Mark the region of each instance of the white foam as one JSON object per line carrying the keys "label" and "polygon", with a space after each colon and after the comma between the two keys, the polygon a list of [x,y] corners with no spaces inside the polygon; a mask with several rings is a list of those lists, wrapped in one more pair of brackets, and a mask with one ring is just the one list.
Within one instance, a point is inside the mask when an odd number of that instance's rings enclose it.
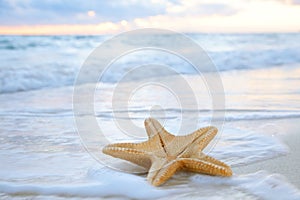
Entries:
{"label": "white foam", "polygon": [[[200,175],[194,175],[189,178],[191,182],[182,184],[178,186],[173,186],[173,190],[163,186],[158,188],[152,186],[146,181],[144,176],[133,175],[114,171],[107,168],[101,169],[90,169],[88,173],[88,180],[83,183],[78,183],[54,185],[26,184],[22,184],[11,182],[0,182],[0,192],[12,195],[28,195],[74,197],[84,198],[89,197],[108,197],[117,198],[152,199],[162,198],[165,199],[175,199],[179,197],[189,198],[204,199],[210,198],[215,199],[239,199],[247,197],[250,199],[260,198],[266,200],[287,199],[292,200],[296,200],[300,198],[300,191],[295,187],[286,181],[285,178],[278,174],[269,174],[263,170],[252,174],[242,175],[235,175],[231,178],[225,177],[219,177]],[[177,175],[177,176],[186,177],[186,174]],[[220,192],[216,192],[216,187]]]}
{"label": "white foam", "polygon": [[296,200],[300,200],[300,191],[294,186],[286,181],[285,178],[278,174],[269,174],[264,171],[259,171],[253,174],[241,175],[234,175],[232,178],[216,177],[200,175],[196,175],[190,178],[193,182],[200,185],[227,186],[235,187],[241,190],[266,200],[279,200],[283,199]]}
{"label": "white foam", "polygon": [[[88,55],[106,36],[97,36],[82,38],[66,36],[62,38],[46,37],[28,37],[2,36],[0,43],[1,58],[0,85],[0,93],[23,91],[48,87],[58,87],[72,84],[80,67]],[[285,37],[279,42],[277,41],[278,35],[240,35],[200,35],[190,35],[205,48],[219,70],[251,69],[264,68],[269,68],[270,66],[300,64],[299,49],[299,34],[295,35],[287,35],[281,34],[279,37]],[[115,82],[122,76],[122,72],[127,71],[129,66],[137,66],[146,63],[159,63],[174,67],[176,71],[186,74],[195,74],[195,70],[188,63],[176,56],[158,51],[159,52],[137,51],[116,62],[118,70],[108,73],[104,81]],[[162,70],[149,73],[139,74],[139,77],[146,76],[161,76]],[[88,75],[85,82],[89,81]],[[252,49],[255,45],[255,51]]]}
{"label": "white foam", "polygon": [[[148,198],[148,199],[176,197],[176,194],[180,193],[184,194],[188,197],[193,196],[199,187],[194,187],[187,181],[189,177],[181,173],[174,177],[176,183],[172,188],[163,186],[158,188],[151,186],[146,180],[145,176],[136,175],[119,172],[105,168],[93,168],[88,170],[87,177],[76,181],[71,184],[65,182],[69,179],[61,170],[54,169],[59,176],[65,180],[59,184],[52,182],[45,185],[46,179],[41,182],[37,179],[35,184],[26,181],[22,185],[22,181],[14,182],[0,182],[0,192],[12,195],[42,195],[86,197],[109,197]],[[287,152],[286,146],[275,138],[270,136],[240,129],[225,127],[225,128],[217,144],[208,154],[211,155],[233,166],[249,163],[268,158],[271,158]],[[225,178],[196,175],[191,178],[192,182],[199,184],[206,184],[206,188],[199,192],[201,196],[207,189],[209,195],[214,195],[214,198],[224,197],[229,195],[233,192],[231,186],[238,188],[238,190],[245,191],[251,194],[267,199],[271,195],[278,197],[288,194],[291,199],[298,199],[299,192],[293,186],[289,184],[279,175],[270,175],[265,172],[260,172],[241,176],[235,175],[231,178]],[[87,166],[91,166],[92,162],[88,162],[81,157],[81,165],[69,158],[68,162],[73,162],[72,165],[80,167],[78,173],[75,169],[71,174],[77,174],[85,170]],[[217,185],[225,185],[224,192],[227,194],[214,194],[211,190]],[[64,159],[52,160],[51,164],[59,166]],[[181,184],[176,179],[184,180],[185,184]],[[31,173],[38,173],[34,167]],[[238,199],[238,195],[231,198]],[[202,198],[202,199],[206,199],[206,195]],[[67,168],[72,170],[72,167]]]}
{"label": "white foam", "polygon": [[0,192],[12,195],[46,195],[65,196],[88,197],[126,197],[138,199],[153,199],[157,198],[164,197],[172,193],[176,193],[180,192],[171,189],[167,190],[167,189],[156,188],[152,186],[146,181],[144,177],[119,172],[111,170],[107,168],[103,168],[101,169],[93,169],[89,170],[88,174],[88,178],[93,180],[90,180],[86,183],[64,184],[56,185],[22,184],[10,182],[0,182]]}
{"label": "white foam", "polygon": [[224,127],[223,132],[219,136],[216,146],[212,149],[207,148],[206,151],[211,155],[233,166],[238,166],[248,164],[259,161],[272,158],[283,155],[287,154],[289,150],[288,147],[275,137],[254,131],[247,130],[236,128]]}

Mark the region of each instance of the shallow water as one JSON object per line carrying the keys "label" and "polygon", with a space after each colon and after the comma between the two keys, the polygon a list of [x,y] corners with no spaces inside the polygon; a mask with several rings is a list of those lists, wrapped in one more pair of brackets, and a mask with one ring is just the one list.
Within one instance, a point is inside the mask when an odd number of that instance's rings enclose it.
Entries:
{"label": "shallow water", "polygon": [[[287,154],[289,150],[275,135],[285,134],[285,130],[277,126],[275,119],[300,118],[300,112],[300,77],[299,56],[294,56],[299,51],[298,44],[290,41],[300,36],[283,34],[275,37],[283,38],[285,42],[273,47],[275,42],[274,35],[242,36],[237,35],[211,36],[223,41],[216,47],[214,42],[208,42],[207,37],[194,35],[195,39],[202,41],[219,68],[224,70],[220,72],[224,88],[226,102],[225,107],[213,111],[211,97],[203,79],[184,68],[180,68],[177,60],[169,59],[185,75],[165,77],[166,85],[182,88],[177,79],[183,77],[192,89],[194,95],[182,89],[177,93],[183,106],[167,88],[152,84],[139,88],[127,99],[133,88],[140,85],[140,79],[119,83],[111,82],[98,83],[95,92],[95,116],[103,134],[91,136],[95,143],[91,152],[95,158],[101,153],[100,141],[104,138],[110,142],[141,141],[147,139],[143,124],[144,119],[150,116],[155,117],[171,132],[177,135],[189,133],[202,126],[210,125],[213,113],[220,132],[211,146],[205,149],[205,152],[233,166],[234,176],[231,178],[213,177],[183,172],[178,173],[162,187],[154,188],[147,183],[145,174],[125,173],[108,168],[96,160],[86,151],[77,132],[72,105],[73,86],[71,86],[83,57],[87,55],[95,45],[104,39],[100,37],[72,38],[65,37],[49,38],[32,37],[17,39],[5,37],[14,47],[4,47],[0,49],[7,57],[1,56],[0,77],[1,75],[0,115],[0,198],[29,199],[46,199],[50,197],[58,199],[80,199],[85,198],[96,199],[100,197],[111,199],[157,198],[166,199],[185,198],[190,199],[275,199],[280,196],[289,199],[299,199],[299,190],[289,183],[283,176],[261,171],[251,174],[240,174],[237,167]],[[256,54],[249,40],[255,38],[255,47],[260,49],[260,56],[253,60],[249,57],[245,60],[241,59],[251,52]],[[41,61],[32,59],[33,55],[40,56],[58,47],[62,47],[59,51]],[[120,87],[123,95],[118,95],[118,107],[112,105],[116,85]],[[113,164],[124,169],[138,170],[125,162],[115,160]],[[148,81],[152,82],[162,77],[151,76]],[[229,59],[227,68],[222,65],[225,58]],[[248,126],[248,120],[255,121],[256,126]],[[118,74],[108,74],[117,79]],[[82,90],[91,85],[83,84]],[[135,128],[127,125],[131,121]],[[27,62],[21,61],[25,55]],[[131,64],[125,60],[124,66]],[[65,67],[57,67],[64,62]],[[222,124],[222,114],[226,116]],[[84,50],[78,52],[79,47]],[[239,59],[233,60],[238,55]],[[281,63],[286,65],[276,66]]]}
{"label": "shallow water", "polygon": [[[46,89],[28,92],[0,95],[1,107],[0,168],[0,189],[3,197],[26,198],[35,196],[38,200],[52,196],[66,198],[101,197],[112,198],[146,198],[153,199],[158,197],[163,198],[179,197],[204,199],[209,197],[227,199],[253,199],[260,198],[267,199],[269,192],[275,195],[290,194],[291,199],[299,197],[297,189],[280,176],[269,174],[265,172],[257,172],[256,174],[240,175],[237,170],[232,179],[195,175],[188,173],[179,173],[162,187],[154,188],[147,183],[144,175],[125,173],[102,167],[103,165],[95,160],[84,148],[77,133],[71,105],[72,99],[72,87],[66,87],[57,89]],[[226,98],[228,107],[225,124],[214,142],[215,146],[208,147],[205,152],[231,165],[235,172],[236,167],[286,154],[290,150],[275,137],[279,130],[275,123],[257,123],[257,127],[247,127],[247,120],[259,120],[277,117],[280,118],[297,117],[292,114],[298,115],[297,105],[285,104],[275,95],[268,94],[266,101],[272,100],[273,108],[265,111],[265,102],[261,101],[256,101],[251,90],[246,90],[250,93],[241,95],[247,95],[248,102],[238,103],[237,94],[229,92]],[[123,121],[132,120],[142,131],[131,136],[119,131],[109,108],[111,88],[115,85],[105,84],[99,92],[105,93],[106,99],[96,98],[96,116],[105,137],[111,142],[132,141],[140,141],[145,140],[146,134],[142,127],[144,118],[150,116],[147,96],[139,95],[139,101],[129,104],[130,118],[122,118]],[[165,111],[156,110],[155,116],[164,123],[167,130],[176,134],[185,134],[192,131],[188,123],[183,127],[179,127],[181,114],[176,106],[168,102],[169,108]],[[189,113],[196,113],[201,116],[198,123],[199,127],[208,124],[211,116],[210,110],[185,110]],[[230,74],[223,73],[224,87],[230,84]],[[120,162],[116,160],[116,165],[125,169],[130,168],[126,162]],[[186,77],[192,83],[200,80],[193,76]],[[156,93],[163,97],[167,91],[158,89]],[[234,121],[244,121],[244,125],[234,126]],[[292,94],[294,88],[290,86],[285,89]],[[101,146],[96,146],[96,153],[101,152]],[[208,106],[209,102],[201,102],[204,108]],[[240,71],[240,75],[255,73]],[[160,104],[165,98],[159,98],[156,104]],[[298,94],[294,94],[293,99],[299,99]],[[135,84],[136,82],[124,83],[124,87],[128,84]],[[260,181],[260,187],[255,186]],[[172,76],[173,82],[177,78]],[[270,79],[265,81],[279,81]],[[122,109],[116,112],[123,113]],[[203,99],[206,93],[198,94],[203,95]],[[238,86],[235,91],[239,92]]]}
{"label": "shallow water", "polygon": [[[113,36],[0,36],[0,93],[6,93],[20,91],[25,91],[49,87],[59,87],[67,85],[72,85],[80,68],[89,54],[99,45],[104,41],[111,38]],[[211,58],[219,71],[230,71],[244,69],[268,69],[274,66],[288,66],[300,64],[300,33],[292,34],[191,34],[187,35],[200,45],[207,53]],[[140,51],[128,55],[116,63],[118,69],[106,75],[103,80],[107,82],[114,82],[123,75],[122,74],[132,67],[145,63],[155,63],[164,64],[170,66],[182,74],[195,74],[195,70],[186,62],[173,55],[161,52],[153,51]],[[158,36],[157,40],[162,40],[165,36]],[[158,75],[162,72],[154,72],[154,76]]]}

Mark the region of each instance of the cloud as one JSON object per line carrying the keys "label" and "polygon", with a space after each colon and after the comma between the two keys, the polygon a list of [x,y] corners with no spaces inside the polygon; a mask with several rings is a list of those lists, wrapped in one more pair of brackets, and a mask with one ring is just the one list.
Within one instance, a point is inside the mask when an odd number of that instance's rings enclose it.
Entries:
{"label": "cloud", "polygon": [[296,4],[300,4],[300,0],[294,0],[293,2]]}
{"label": "cloud", "polygon": [[215,0],[211,3],[210,1],[204,0],[197,1],[193,0],[115,0],[105,1],[91,0],[87,1],[79,0],[0,0],[0,25],[40,25],[63,24],[96,24],[106,22],[119,22],[123,20],[131,21],[137,18],[145,18],[153,16],[162,15],[178,16],[195,15],[205,16],[210,15],[230,15],[235,13],[238,11],[231,6]]}
{"label": "cloud", "polygon": [[0,34],[109,34],[113,34],[132,29],[149,27],[162,28],[167,28],[178,31],[185,32],[292,32],[299,31],[300,25],[300,0],[190,0],[117,0],[103,1],[91,0],[87,1],[79,0],[0,0]]}
{"label": "cloud", "polygon": [[277,1],[284,4],[295,5],[300,5],[300,0],[274,0],[272,1]]}
{"label": "cloud", "polygon": [[[91,0],[87,1],[77,0],[7,0],[0,0],[0,25],[24,25],[47,24],[82,24],[89,23],[116,22],[123,20],[132,20],[138,17],[144,17],[161,14],[165,13],[166,6],[163,1],[131,0],[118,0],[103,1]],[[95,13],[94,17],[90,17],[88,14],[89,10]]]}
{"label": "cloud", "polygon": [[293,5],[300,5],[300,0],[287,0],[287,2]]}
{"label": "cloud", "polygon": [[221,15],[232,15],[237,13],[238,9],[235,8],[231,5],[217,2],[197,1],[189,1],[183,0],[178,4],[170,4],[167,8],[167,13],[171,15],[178,16],[202,16]]}
{"label": "cloud", "polygon": [[[183,4],[177,5],[169,5],[167,10],[169,15],[163,15],[153,16],[146,18],[139,18],[134,20],[137,27],[161,27],[184,32],[254,32],[258,33],[265,32],[296,32],[300,30],[300,6],[294,6],[282,3],[276,0],[250,0],[246,1],[226,0],[227,4],[223,7],[219,0],[214,0],[213,3],[209,3],[209,1],[203,0],[199,3],[192,0],[189,1],[185,0]],[[204,5],[208,5],[210,9],[205,9],[202,11]]]}
{"label": "cloud", "polygon": [[292,5],[297,5],[295,6],[300,5],[300,0],[270,0],[273,1],[278,2],[283,4]]}

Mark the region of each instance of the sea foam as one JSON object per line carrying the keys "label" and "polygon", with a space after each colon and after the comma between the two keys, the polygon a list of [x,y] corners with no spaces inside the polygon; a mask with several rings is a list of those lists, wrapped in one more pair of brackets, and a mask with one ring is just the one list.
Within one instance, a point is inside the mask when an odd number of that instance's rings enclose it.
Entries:
{"label": "sea foam", "polygon": [[[276,197],[288,197],[288,199],[295,199],[299,198],[299,191],[285,180],[281,175],[273,174],[269,174],[261,171],[253,174],[239,175],[235,173],[232,178],[213,177],[202,175],[196,175],[192,173],[177,173],[167,184],[157,188],[150,185],[146,180],[146,176],[115,171],[106,167],[92,167],[87,171],[87,175],[79,180],[74,180],[71,185],[67,180],[70,179],[57,170],[57,172],[65,181],[59,183],[43,181],[41,183],[38,178],[32,182],[28,182],[0,181],[0,192],[13,197],[23,195],[43,196],[76,197],[80,198],[93,197],[97,198],[102,197],[113,198],[154,199],[160,198],[167,199],[175,199],[179,196],[185,198],[195,196],[196,199],[207,199],[210,195],[216,198],[225,197],[238,191],[238,195],[232,196],[231,199],[240,199],[245,191],[253,200],[255,196],[265,199],[276,199]],[[251,131],[241,129],[225,127],[214,148],[208,149],[208,154],[217,158],[233,166],[237,166],[280,155],[286,153],[288,149],[280,141],[273,137]],[[212,191],[221,186],[226,194],[216,194]],[[63,162],[60,158],[59,163],[53,161],[50,163],[58,165]],[[82,163],[82,167],[79,164],[78,168],[88,167]]]}
{"label": "sea foam", "polygon": [[84,183],[64,184],[56,185],[26,184],[22,184],[10,182],[0,182],[0,192],[12,195],[36,195],[72,197],[127,197],[137,199],[154,199],[167,196],[172,193],[177,193],[181,191],[179,190],[168,189],[170,190],[162,189],[152,186],[146,181],[144,177],[124,173],[115,171],[108,168],[104,168],[98,169],[94,168],[89,170],[87,176],[88,180]]}
{"label": "sea foam", "polygon": [[236,187],[238,189],[254,195],[261,198],[265,200],[279,200],[283,199],[296,200],[300,200],[300,191],[294,186],[287,182],[285,178],[281,175],[277,174],[270,174],[265,171],[260,171],[251,174],[241,175],[235,175],[231,178],[217,177],[198,175],[196,175],[190,178],[194,183],[201,185],[222,186]]}
{"label": "sea foam", "polygon": [[[248,199],[254,199],[259,198],[267,200],[282,199],[296,200],[300,198],[300,191],[294,186],[287,182],[285,178],[278,174],[270,174],[265,171],[260,171],[251,174],[235,175],[232,177],[217,177],[202,175],[194,175],[180,174],[181,177],[187,176],[190,182],[177,185],[173,187],[154,187],[149,184],[144,176],[129,174],[115,171],[105,168],[93,168],[88,171],[87,180],[83,183],[53,185],[27,184],[22,184],[10,182],[0,182],[0,192],[8,194],[12,196],[34,195],[45,196],[58,196],[67,198],[72,197],[82,198],[91,197],[104,197],[111,198],[154,199],[160,198],[165,199],[175,199],[179,197],[192,197],[195,199],[204,199],[211,198],[215,199],[219,194],[213,192],[215,189],[224,191],[224,199],[233,192],[231,199],[238,199],[242,197],[251,197]],[[217,199],[221,199],[220,195]]]}

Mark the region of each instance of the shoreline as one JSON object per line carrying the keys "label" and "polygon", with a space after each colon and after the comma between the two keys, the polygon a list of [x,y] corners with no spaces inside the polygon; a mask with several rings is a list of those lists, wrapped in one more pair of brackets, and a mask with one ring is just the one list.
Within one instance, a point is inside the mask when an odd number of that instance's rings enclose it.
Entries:
{"label": "shoreline", "polygon": [[[243,166],[235,167],[232,169],[238,174],[244,174],[256,172],[262,170],[268,171],[269,172],[283,175],[288,181],[299,189],[300,189],[300,174],[296,172],[300,169],[300,136],[298,128],[298,124],[300,124],[300,118],[295,118],[291,119],[278,119],[272,122],[286,132],[276,134],[275,137],[279,139],[284,145],[288,146],[289,152],[285,155],[263,161],[258,162]],[[249,126],[250,125],[257,125],[257,121],[255,122],[250,122]]]}

